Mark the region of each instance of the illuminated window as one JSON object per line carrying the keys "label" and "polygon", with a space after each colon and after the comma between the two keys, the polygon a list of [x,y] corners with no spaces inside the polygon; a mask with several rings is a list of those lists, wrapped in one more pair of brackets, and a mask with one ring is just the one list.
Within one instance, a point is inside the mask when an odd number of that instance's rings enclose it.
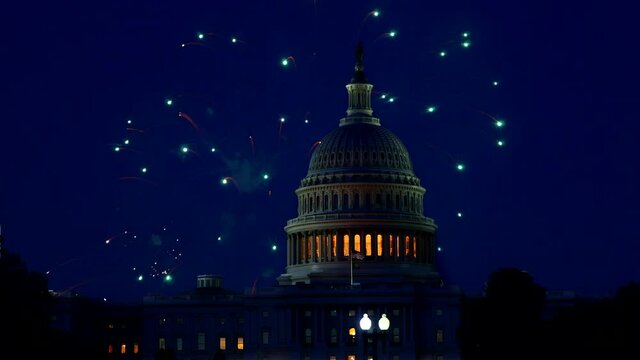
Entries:
{"label": "illuminated window", "polygon": [[382,235],[378,234],[377,237],[377,256],[379,256],[379,257],[383,255],[383,240]]}
{"label": "illuminated window", "polygon": [[200,350],[205,350],[205,333],[201,332],[200,331],[197,335],[197,349]]}
{"label": "illuminated window", "polygon": [[405,256],[407,256],[409,254],[410,250],[410,238],[409,236],[405,236]]}
{"label": "illuminated window", "polygon": [[113,354],[114,348],[113,350],[113,346],[114,345],[110,344],[108,346],[108,352],[109,354]]}
{"label": "illuminated window", "polygon": [[268,330],[263,330],[262,333],[262,344],[266,345],[269,344],[269,339],[270,335]]}
{"label": "illuminated window", "polygon": [[356,252],[360,252],[361,250],[360,242],[361,238],[359,234],[354,236],[354,251]]}
{"label": "illuminated window", "polygon": [[320,250],[321,246],[320,241],[320,236],[316,235],[318,236],[315,236],[315,253],[316,259],[319,258],[320,258]]}
{"label": "illuminated window", "polygon": [[122,343],[124,344],[121,344],[120,351],[121,354],[126,354],[126,344]]}
{"label": "illuminated window", "polygon": [[356,360],[356,356],[354,355],[347,355],[347,360]]}
{"label": "illuminated window", "polygon": [[183,338],[177,338],[176,341],[176,350],[178,351],[182,351],[183,349]]}
{"label": "illuminated window", "polygon": [[334,355],[330,355],[329,358],[329,360],[337,360],[337,357]]}
{"label": "illuminated window", "polygon": [[138,354],[139,352],[139,345],[138,343],[134,343],[133,348],[134,346],[133,352],[134,354]]}
{"label": "illuminated window", "polygon": [[365,255],[367,256],[371,256],[372,254],[372,238],[370,234],[367,234],[365,237]]}
{"label": "illuminated window", "polygon": [[111,323],[109,323],[108,326],[109,329],[113,329],[114,327],[115,326]]}
{"label": "illuminated window", "polygon": [[355,327],[352,327],[348,329],[348,333],[349,337],[348,339],[350,344],[355,344],[356,342],[356,331]]}
{"label": "illuminated window", "polygon": [[164,350],[166,347],[166,339],[164,338],[159,338],[158,345],[158,349]]}
{"label": "illuminated window", "polygon": [[332,255],[334,257],[338,256],[336,255],[337,247],[337,235],[333,234],[331,239],[332,245],[331,243]]}
{"label": "illuminated window", "polygon": [[350,253],[349,248],[349,235],[344,235],[343,238],[343,256],[348,257]]}
{"label": "illuminated window", "polygon": [[394,254],[394,246],[393,235],[389,235],[389,254],[392,258]]}
{"label": "illuminated window", "polygon": [[415,236],[413,238],[413,257],[416,258],[417,256],[417,242]]}
{"label": "illuminated window", "polygon": [[226,337],[220,337],[219,340],[219,349],[222,350],[226,350]]}
{"label": "illuminated window", "polygon": [[240,350],[244,350],[244,338],[242,337],[238,337],[237,340],[237,349]]}
{"label": "illuminated window", "polygon": [[308,236],[307,241],[307,246],[306,257],[308,261],[309,259],[310,261],[312,252],[311,247],[313,239],[313,237],[312,236]]}
{"label": "illuminated window", "polygon": [[444,341],[444,331],[442,329],[438,329],[436,332],[436,342],[439,343],[443,343]]}
{"label": "illuminated window", "polygon": [[337,330],[336,328],[332,328],[330,331],[330,343],[332,344],[336,344],[337,342]]}

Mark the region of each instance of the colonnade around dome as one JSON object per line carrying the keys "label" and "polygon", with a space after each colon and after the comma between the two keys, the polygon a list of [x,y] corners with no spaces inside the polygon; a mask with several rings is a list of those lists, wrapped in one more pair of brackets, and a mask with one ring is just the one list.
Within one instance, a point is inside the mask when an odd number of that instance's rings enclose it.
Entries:
{"label": "colonnade around dome", "polygon": [[288,266],[315,263],[325,263],[345,261],[350,261],[352,256],[357,254],[365,261],[388,262],[411,262],[425,265],[434,263],[434,238],[433,233],[425,231],[413,231],[379,230],[364,229],[362,230],[323,230],[296,232],[288,234],[287,252],[287,262]]}

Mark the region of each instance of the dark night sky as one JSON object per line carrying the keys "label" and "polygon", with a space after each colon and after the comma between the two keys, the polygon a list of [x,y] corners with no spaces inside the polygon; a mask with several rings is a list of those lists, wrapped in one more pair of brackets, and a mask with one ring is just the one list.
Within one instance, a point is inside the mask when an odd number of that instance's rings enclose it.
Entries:
{"label": "dark night sky", "polygon": [[[286,265],[284,223],[297,215],[294,191],[306,173],[311,146],[337,125],[347,106],[345,86],[353,72],[355,43],[362,39],[365,49],[365,70],[375,90],[374,115],[405,142],[426,193],[425,210],[439,224],[440,270],[449,283],[477,293],[491,272],[506,265],[526,269],[538,283],[551,290],[573,290],[586,295],[606,295],[630,281],[640,281],[639,255],[640,175],[638,158],[639,110],[638,33],[634,11],[611,1],[487,1],[481,3],[409,1],[225,1],[177,1],[29,2],[5,6],[2,12],[2,119],[0,123],[0,221],[8,250],[21,254],[30,269],[47,273],[51,289],[137,302],[147,292],[176,292],[195,287],[195,275],[209,273],[224,275],[226,286],[236,290],[273,284]],[[175,280],[169,284],[151,275],[168,268]],[[470,32],[471,47],[460,47],[464,31]],[[505,128],[495,128],[491,116],[506,120]],[[396,98],[393,104],[379,98],[383,93]],[[457,161],[466,163],[465,172],[455,171]],[[434,114],[424,112],[430,104],[438,105]],[[281,58],[293,59],[287,68],[280,65]],[[233,179],[226,187],[219,182],[228,175]],[[499,137],[507,142],[501,149],[494,144]],[[382,16],[367,15],[378,8]]]}

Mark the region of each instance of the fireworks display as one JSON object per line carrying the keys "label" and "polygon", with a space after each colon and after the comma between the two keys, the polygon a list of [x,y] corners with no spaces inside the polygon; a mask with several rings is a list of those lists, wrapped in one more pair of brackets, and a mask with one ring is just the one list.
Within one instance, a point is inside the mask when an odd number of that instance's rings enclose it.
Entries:
{"label": "fireworks display", "polygon": [[[531,116],[513,103],[527,85],[516,83],[514,67],[519,67],[500,29],[489,26],[502,18],[472,8],[430,7],[425,4],[303,1],[278,3],[248,2],[149,8],[111,4],[90,28],[95,41],[58,40],[57,47],[87,49],[80,61],[97,64],[94,95],[90,89],[81,100],[87,103],[73,135],[81,138],[77,147],[70,141],[61,145],[74,160],[64,167],[68,181],[91,177],[75,186],[79,194],[56,201],[82,203],[80,234],[55,236],[60,240],[67,236],[75,246],[38,256],[51,282],[58,290],[89,291],[102,297],[137,296],[149,292],[193,288],[197,274],[211,273],[223,275],[227,287],[238,289],[273,284],[286,265],[286,221],[297,216],[295,192],[322,137],[336,127],[348,108],[345,86],[353,76],[355,44],[361,40],[364,46],[364,71],[373,88],[373,112],[407,147],[417,176],[427,190],[424,213],[438,223],[438,248],[443,274],[458,283],[481,283],[488,271],[511,260],[511,255],[498,255],[496,249],[524,231],[495,229],[512,214],[513,194],[517,187],[512,174],[528,164],[519,164],[513,152],[521,150]],[[464,278],[466,266],[484,266],[477,277]],[[72,168],[83,161],[94,162],[82,176]],[[538,246],[532,234],[526,246]]]}

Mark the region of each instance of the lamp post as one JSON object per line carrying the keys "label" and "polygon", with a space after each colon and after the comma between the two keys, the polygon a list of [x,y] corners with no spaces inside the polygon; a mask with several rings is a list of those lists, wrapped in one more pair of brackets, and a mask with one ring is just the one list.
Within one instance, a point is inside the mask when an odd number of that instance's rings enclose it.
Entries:
{"label": "lamp post", "polygon": [[[363,342],[364,356],[365,360],[374,359],[372,360],[377,360],[377,338],[382,336],[383,350],[383,354],[386,353],[386,333],[390,326],[390,320],[383,313],[377,323],[378,324],[377,329],[372,329],[372,322],[367,313],[364,313],[359,323],[360,327],[363,332]],[[373,345],[373,354],[369,357],[368,350],[368,343],[371,338]]]}

